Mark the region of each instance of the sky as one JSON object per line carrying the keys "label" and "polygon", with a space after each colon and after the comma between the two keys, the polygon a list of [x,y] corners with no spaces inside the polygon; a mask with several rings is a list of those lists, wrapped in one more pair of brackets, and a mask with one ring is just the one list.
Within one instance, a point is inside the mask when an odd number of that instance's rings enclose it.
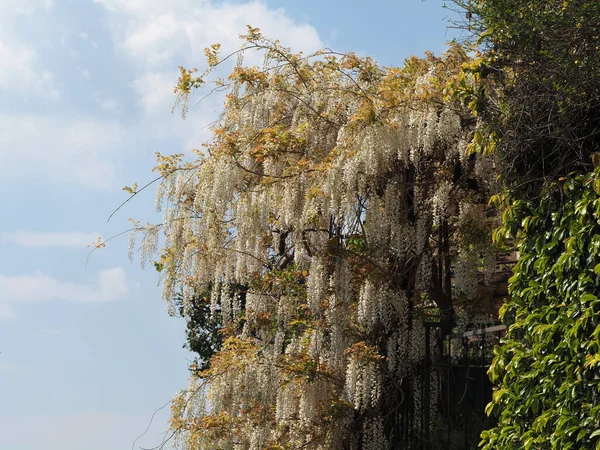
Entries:
{"label": "sky", "polygon": [[161,292],[158,273],[127,259],[127,237],[115,238],[105,248],[90,254],[88,246],[99,237],[106,239],[129,229],[128,218],[156,222],[152,188],[138,195],[107,222],[109,215],[128,196],[121,188],[136,182],[141,186],[154,177],[155,152],[192,154],[211,135],[208,126],[221,108],[220,97],[192,105],[186,121],[171,111],[179,66],[203,68],[204,48],[219,41],[224,52],[235,50],[248,24],[297,51],[314,51],[323,47],[372,56],[383,65],[401,65],[405,57],[431,50],[439,54],[453,35],[442,0],[364,1],[269,0],[224,2],[207,0],[0,0],[0,450],[122,450],[159,446],[168,421],[168,407],[158,412],[148,428],[153,413],[186,386],[188,364],[193,356],[183,349],[185,322],[168,316]]}

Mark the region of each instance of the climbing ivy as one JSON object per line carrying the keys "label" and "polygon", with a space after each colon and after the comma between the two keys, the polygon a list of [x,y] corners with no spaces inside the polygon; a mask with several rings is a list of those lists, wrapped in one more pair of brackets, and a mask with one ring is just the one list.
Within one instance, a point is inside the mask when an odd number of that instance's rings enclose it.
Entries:
{"label": "climbing ivy", "polygon": [[507,335],[495,351],[495,359],[489,371],[492,381],[498,385],[487,412],[498,417],[498,426],[482,433],[482,448],[486,450],[511,449],[600,449],[600,168],[586,174],[574,174],[546,187],[538,204],[514,200],[505,205],[504,228],[495,236],[515,236],[520,257],[509,285],[510,299],[501,310],[501,318],[507,326]]}

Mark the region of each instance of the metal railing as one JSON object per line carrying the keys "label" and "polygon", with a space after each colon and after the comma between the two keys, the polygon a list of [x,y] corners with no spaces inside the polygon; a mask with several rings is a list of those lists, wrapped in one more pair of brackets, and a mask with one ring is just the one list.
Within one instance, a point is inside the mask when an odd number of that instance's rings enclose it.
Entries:
{"label": "metal railing", "polygon": [[502,325],[442,336],[439,323],[425,323],[425,352],[423,361],[417,369],[403,379],[401,385],[401,404],[394,417],[392,428],[392,448],[396,450],[464,450],[476,449],[481,431],[493,426],[493,420],[485,416],[485,407],[491,400],[493,387],[486,373],[493,358],[493,349],[507,329]]}

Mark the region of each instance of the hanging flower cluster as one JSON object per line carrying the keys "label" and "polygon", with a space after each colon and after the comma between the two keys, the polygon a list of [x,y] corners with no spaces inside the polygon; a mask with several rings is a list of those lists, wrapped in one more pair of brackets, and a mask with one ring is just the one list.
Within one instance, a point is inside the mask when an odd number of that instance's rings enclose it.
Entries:
{"label": "hanging flower cluster", "polygon": [[[163,178],[157,194],[157,207],[164,212],[164,224],[137,228],[143,236],[143,261],[155,250],[160,228],[165,239],[157,266],[163,274],[164,296],[174,312],[176,294],[182,293],[184,315],[193,307],[192,297],[199,291],[210,292],[211,313],[223,318],[225,341],[205,372],[194,371],[189,387],[173,404],[172,427],[183,449],[326,449],[357,448],[376,450],[389,448],[390,398],[398,399],[401,380],[416,368],[423,356],[424,338],[422,318],[426,309],[437,308],[444,317],[451,317],[453,292],[472,294],[489,235],[481,234],[480,242],[467,242],[475,211],[480,211],[478,228],[490,226],[483,207],[495,164],[481,164],[464,149],[478,123],[465,106],[446,95],[444,89],[462,77],[461,66],[469,59],[457,45],[442,57],[409,58],[403,68],[382,68],[369,58],[323,51],[309,56],[292,53],[251,28],[238,55],[257,49],[265,54],[261,68],[244,66],[240,58],[228,80],[218,80],[217,87],[230,89],[222,117],[214,128],[214,137],[193,162],[183,163],[180,155],[159,158],[158,170]],[[210,68],[202,75],[183,69],[177,90],[184,108],[191,92],[206,83],[209,75],[219,63],[218,46],[207,50]],[[456,278],[452,270],[458,257]]]}

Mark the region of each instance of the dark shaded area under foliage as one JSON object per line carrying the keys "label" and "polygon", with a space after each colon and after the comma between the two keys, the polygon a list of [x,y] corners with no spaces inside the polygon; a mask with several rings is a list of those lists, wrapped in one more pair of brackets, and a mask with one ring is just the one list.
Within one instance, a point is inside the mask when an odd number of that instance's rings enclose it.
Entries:
{"label": "dark shaded area under foliage", "polygon": [[551,0],[542,2],[534,0],[504,0],[476,1],[469,0],[455,2],[469,12],[471,19],[465,26],[472,33],[485,53],[479,73],[484,80],[476,110],[498,144],[498,154],[503,165],[502,175],[514,195],[535,198],[546,180],[555,180],[577,170],[591,170],[590,155],[600,148],[600,4],[597,0],[575,1]]}

